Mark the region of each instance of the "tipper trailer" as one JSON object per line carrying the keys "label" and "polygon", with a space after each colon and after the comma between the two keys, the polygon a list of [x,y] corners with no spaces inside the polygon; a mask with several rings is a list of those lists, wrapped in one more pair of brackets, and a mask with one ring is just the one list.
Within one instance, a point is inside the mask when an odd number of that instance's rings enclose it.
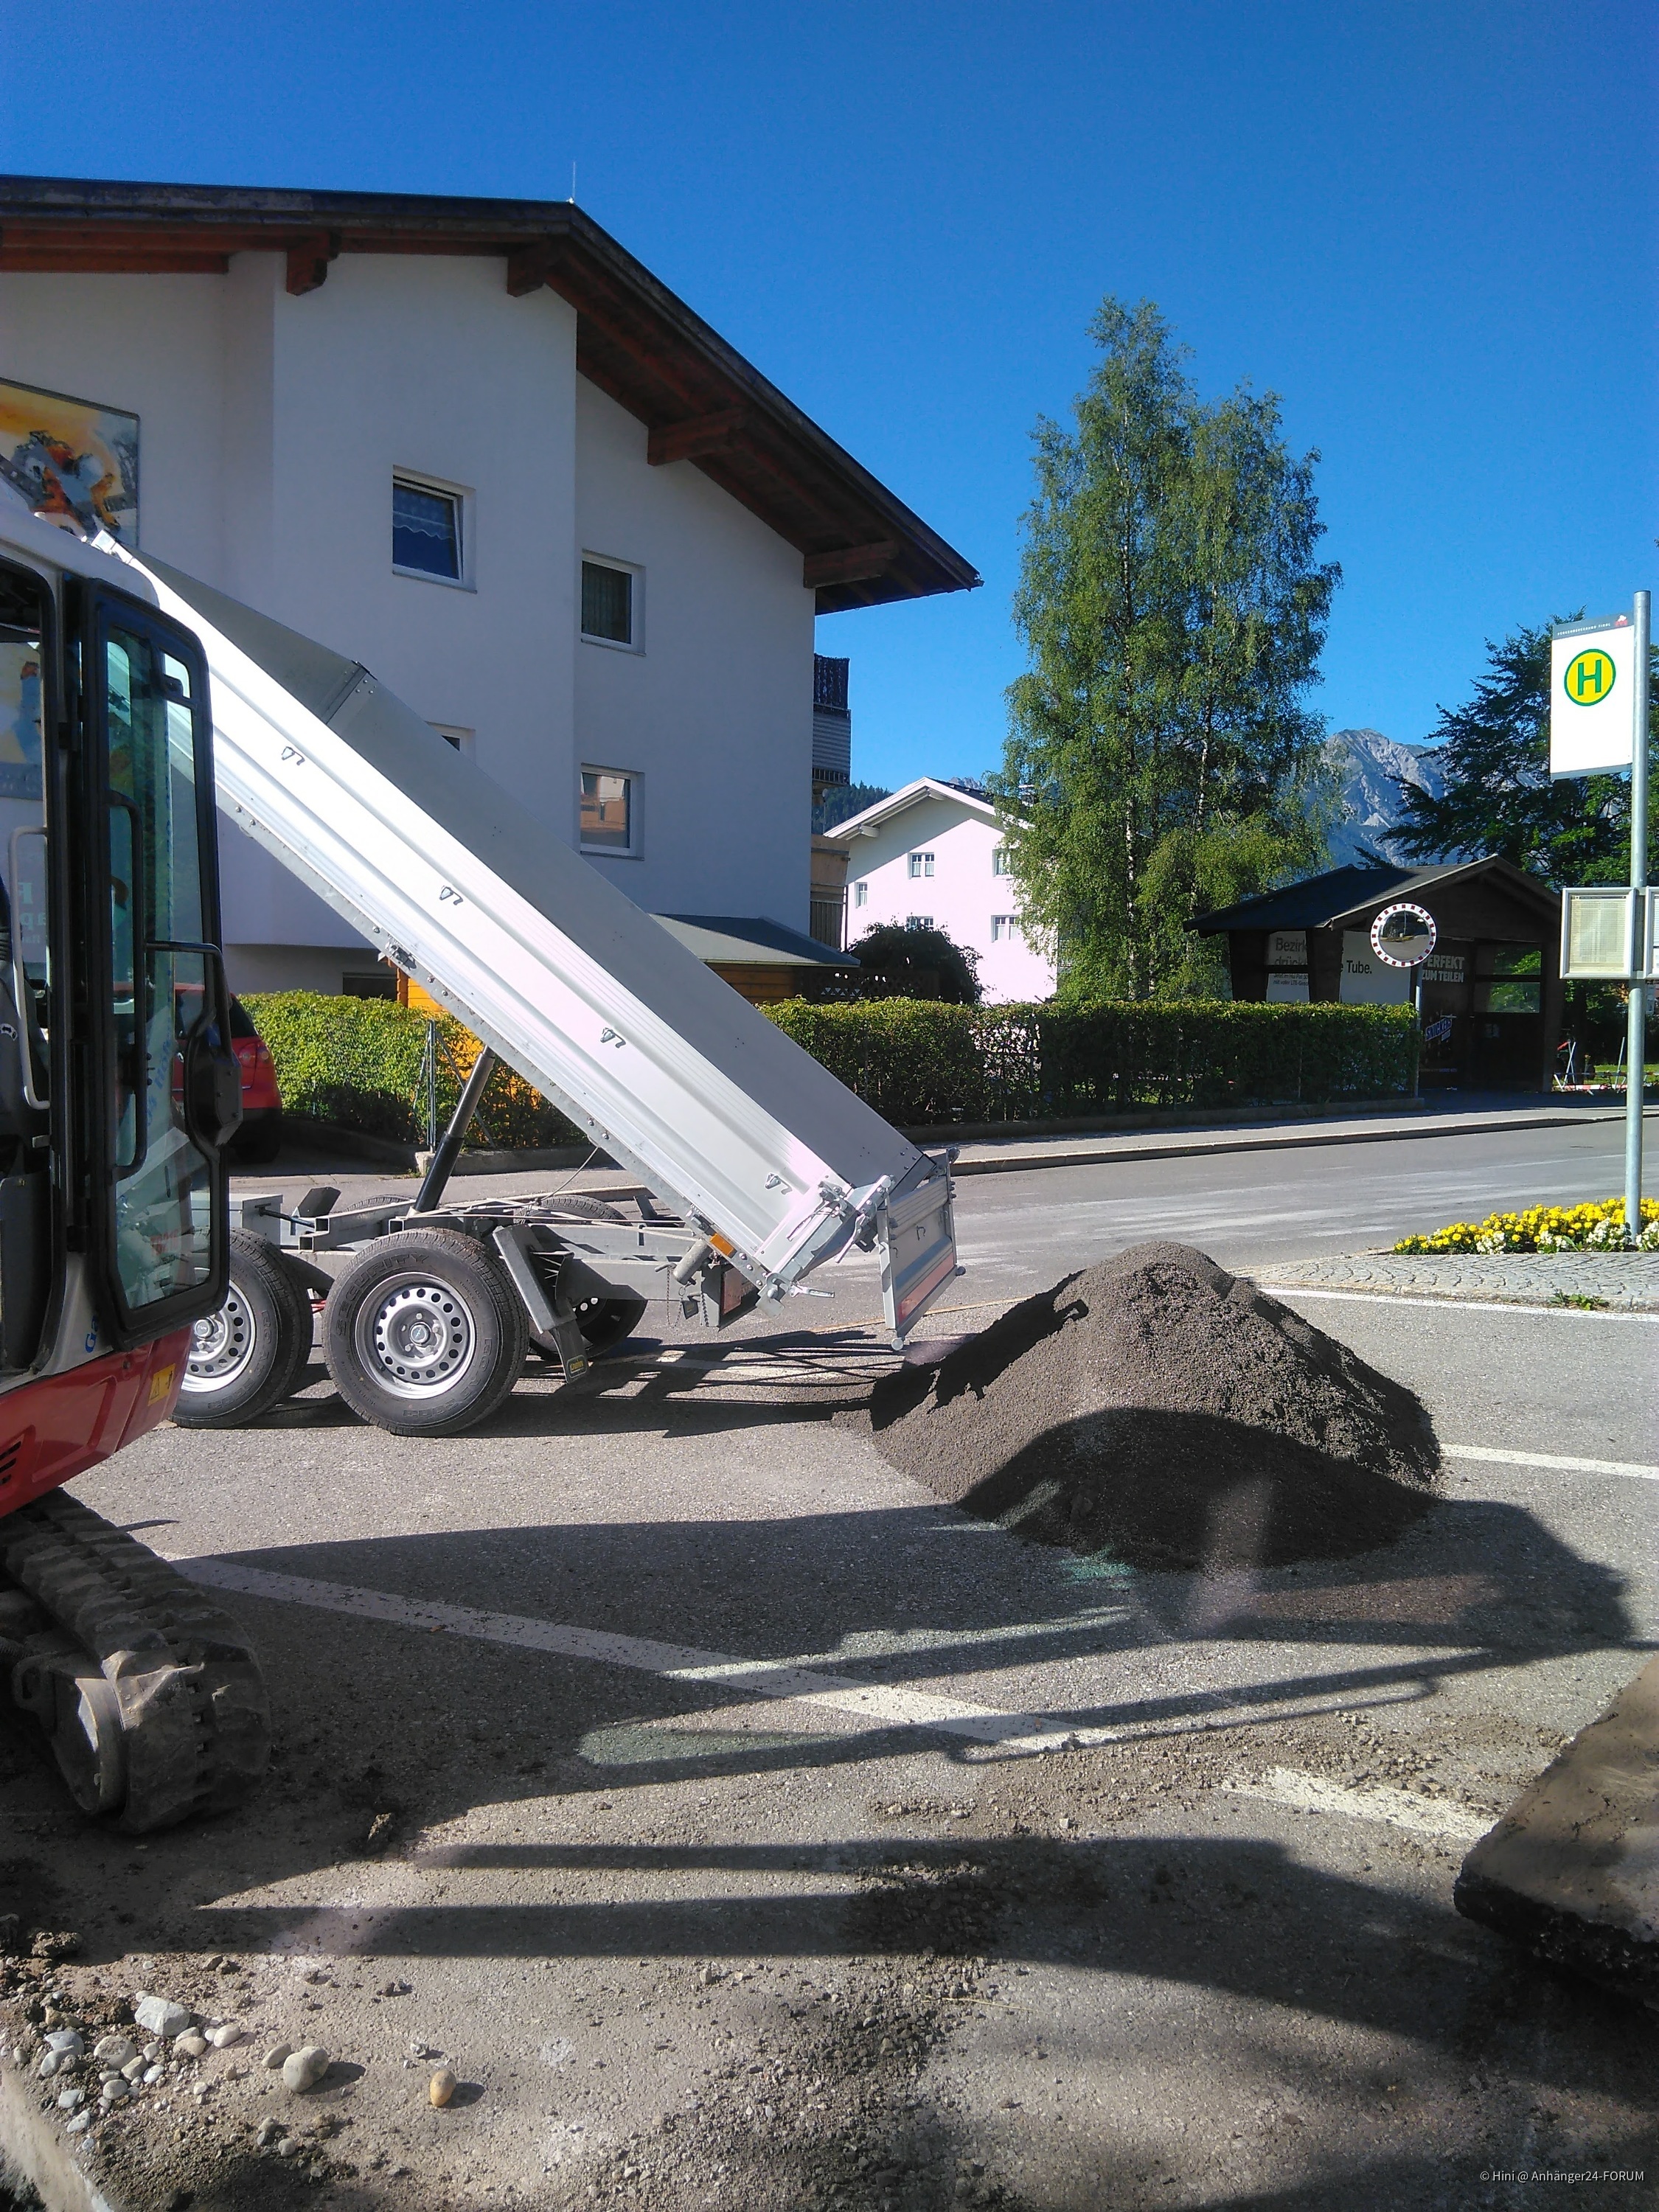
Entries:
{"label": "tipper trailer", "polygon": [[[143,1830],[234,1800],[262,1768],[269,1726],[256,1662],[234,1624],[147,1551],[58,1489],[170,1413],[199,1425],[249,1420],[300,1387],[320,1306],[325,1356],[339,1391],[362,1417],[404,1434],[450,1435],[483,1420],[513,1388],[532,1346],[572,1376],[631,1329],[659,1293],[716,1328],[854,1248],[878,1255],[887,1328],[899,1343],[957,1270],[949,1158],[915,1148],[356,664],[155,561],[45,525],[0,486],[0,683],[42,765],[42,799],[8,799],[10,1006],[0,1005],[0,1133],[13,1170],[0,1176],[0,1655],[15,1698],[40,1718],[78,1802]],[[223,1152],[240,1109],[218,921],[215,801],[467,1025],[483,1047],[417,1195],[351,1210],[319,1190],[290,1215],[272,1198],[229,1203]],[[471,1115],[498,1059],[548,1095],[644,1188],[630,1208],[567,1195],[449,1203],[447,1186]],[[335,1276],[315,1255],[348,1255]]]}

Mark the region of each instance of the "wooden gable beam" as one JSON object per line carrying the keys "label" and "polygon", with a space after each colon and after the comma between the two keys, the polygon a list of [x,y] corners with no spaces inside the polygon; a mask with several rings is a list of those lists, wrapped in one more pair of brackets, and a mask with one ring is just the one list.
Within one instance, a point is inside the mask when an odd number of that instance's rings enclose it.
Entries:
{"label": "wooden gable beam", "polygon": [[338,231],[321,231],[289,246],[286,257],[286,289],[290,295],[301,296],[320,288],[325,280],[330,263],[339,254],[341,240]]}
{"label": "wooden gable beam", "polygon": [[551,238],[539,238],[512,248],[507,252],[506,289],[512,297],[524,297],[547,285],[560,255],[559,242]]}
{"label": "wooden gable beam", "polygon": [[649,429],[647,459],[652,466],[663,465],[727,449],[747,423],[748,410],[742,406],[735,406]]}
{"label": "wooden gable beam", "polygon": [[806,589],[817,589],[835,585],[873,580],[884,575],[902,549],[897,540],[887,539],[860,546],[806,555],[803,562],[803,583]]}

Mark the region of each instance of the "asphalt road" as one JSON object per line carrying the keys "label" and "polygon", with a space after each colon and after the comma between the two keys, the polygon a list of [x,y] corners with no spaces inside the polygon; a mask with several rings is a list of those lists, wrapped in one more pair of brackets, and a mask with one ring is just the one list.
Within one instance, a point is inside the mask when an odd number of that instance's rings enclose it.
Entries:
{"label": "asphalt road", "polygon": [[[403,1443],[356,1425],[323,1382],[256,1430],[158,1432],[77,1486],[93,1504],[219,1582],[261,1643],[280,1727],[273,1784],[246,1811],[137,1851],[64,1815],[48,1783],[20,1762],[0,1802],[9,1873],[84,1936],[82,1972],[206,1998],[217,1958],[239,1965],[234,2006],[267,2039],[322,2039],[341,2060],[297,2159],[253,2150],[248,2126],[277,2107],[259,2072],[149,2105],[112,2129],[102,2172],[115,2203],[162,2204],[181,2185],[204,2208],[638,2205],[649,2212],[935,2212],[960,2203],[1054,2212],[1103,2206],[1504,2208],[1536,2201],[1513,2169],[1655,2166],[1659,2144],[1647,2033],[1608,1999],[1547,1978],[1450,1911],[1450,1884],[1467,1843],[1653,1648],[1652,1480],[1457,1458],[1435,1510],[1388,1552],[1227,1578],[1139,1574],[1029,1544],[946,1508],[883,1460],[857,1412],[883,1350],[867,1269],[847,1268],[829,1303],[804,1299],[714,1345],[657,1321],[581,1395],[531,1379],[488,1431],[439,1444]],[[1182,1237],[1241,1270],[1546,1196],[1601,1195],[1618,1183],[1618,1130],[1583,1128],[1131,1164],[963,1181],[957,1330],[1055,1275],[1145,1237]],[[1654,1464],[1650,1382],[1659,1320],[1566,1311],[1491,1311],[1310,1297],[1293,1303],[1424,1396],[1444,1443]],[[447,2115],[428,2108],[410,2043],[444,2052],[470,2087]],[[1642,2201],[1607,2179],[1576,2186],[1581,2203]]]}

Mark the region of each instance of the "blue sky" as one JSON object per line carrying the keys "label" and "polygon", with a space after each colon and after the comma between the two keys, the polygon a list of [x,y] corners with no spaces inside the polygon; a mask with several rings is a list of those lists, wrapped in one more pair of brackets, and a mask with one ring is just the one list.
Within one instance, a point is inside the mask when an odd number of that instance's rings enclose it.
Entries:
{"label": "blue sky", "polygon": [[[1036,416],[1064,411],[1090,367],[1085,326],[1103,293],[1155,299],[1192,349],[1194,376],[1212,394],[1244,378],[1280,393],[1292,443],[1318,448],[1326,555],[1344,566],[1316,704],[1334,728],[1363,722],[1412,742],[1470,687],[1488,636],[1580,606],[1603,612],[1655,580],[1654,13],[1637,4],[994,4],[669,5],[362,4],[61,5],[37,0],[0,127],[0,167],[56,174],[566,198],[574,160],[580,202],[973,561],[986,580],[975,593],[823,621],[820,649],[852,655],[856,775],[870,781],[982,771],[1000,756],[1005,687],[1022,664],[1008,618]],[[82,91],[64,105],[65,56]]]}

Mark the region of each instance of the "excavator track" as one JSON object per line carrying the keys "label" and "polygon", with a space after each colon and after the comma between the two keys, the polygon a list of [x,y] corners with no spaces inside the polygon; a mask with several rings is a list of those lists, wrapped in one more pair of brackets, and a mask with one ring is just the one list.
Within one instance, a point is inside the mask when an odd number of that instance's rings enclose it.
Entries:
{"label": "excavator track", "polygon": [[14,1702],[40,1720],[72,1793],[84,1811],[109,1816],[127,1832],[146,1832],[231,1808],[248,1794],[263,1775],[270,1747],[270,1711],[257,1657],[243,1630],[203,1592],[138,1542],[59,1489],[0,1520],[0,1656]]}

